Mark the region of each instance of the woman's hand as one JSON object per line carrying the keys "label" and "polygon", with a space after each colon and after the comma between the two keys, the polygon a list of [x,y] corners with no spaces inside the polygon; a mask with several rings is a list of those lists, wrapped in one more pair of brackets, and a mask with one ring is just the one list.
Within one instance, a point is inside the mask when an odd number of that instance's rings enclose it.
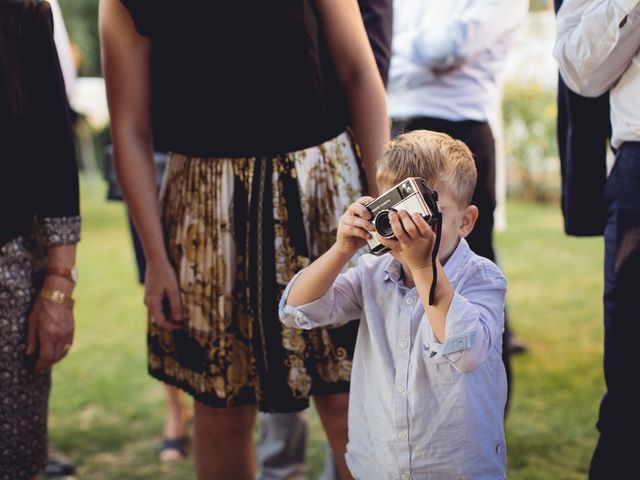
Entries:
{"label": "woman's hand", "polygon": [[432,261],[431,257],[436,237],[435,233],[431,227],[419,213],[410,214],[404,210],[400,210],[398,213],[390,212],[389,217],[390,224],[397,240],[391,240],[380,237],[377,238],[382,244],[398,253],[402,260],[411,271],[427,268],[432,268]]}
{"label": "woman's hand", "polygon": [[[37,354],[34,370],[39,371],[47,369],[60,360],[67,354],[73,342],[74,332],[74,323],[73,312],[68,306],[38,297],[37,296],[28,318],[27,347],[26,352],[28,356]],[[44,287],[49,289],[61,291],[66,295],[70,296],[73,285],[67,280],[47,276]]]}
{"label": "woman's hand", "polygon": [[161,261],[152,261],[147,263],[145,279],[145,293],[144,302],[148,309],[152,319],[157,325],[163,328],[173,330],[184,329],[186,325],[179,293],[179,289],[175,271],[167,260]]}
{"label": "woman's hand", "polygon": [[370,222],[371,214],[364,206],[373,200],[373,197],[365,196],[360,198],[349,207],[340,219],[337,234],[336,247],[340,253],[349,256],[353,255],[356,251],[366,244],[366,241],[372,237],[370,232],[375,230],[374,225]]}

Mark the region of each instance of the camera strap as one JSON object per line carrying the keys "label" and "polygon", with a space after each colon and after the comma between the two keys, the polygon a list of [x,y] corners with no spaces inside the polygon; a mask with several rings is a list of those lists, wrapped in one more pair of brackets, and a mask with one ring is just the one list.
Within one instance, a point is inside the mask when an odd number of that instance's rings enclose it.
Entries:
{"label": "camera strap", "polygon": [[[433,277],[432,284],[430,289],[429,298],[429,305],[434,305],[436,286],[437,288],[437,258],[441,240],[442,228],[442,213],[438,210],[435,216],[437,228],[436,231],[436,237],[434,245],[432,252],[432,271]],[[437,203],[437,195],[436,197],[436,205]]]}

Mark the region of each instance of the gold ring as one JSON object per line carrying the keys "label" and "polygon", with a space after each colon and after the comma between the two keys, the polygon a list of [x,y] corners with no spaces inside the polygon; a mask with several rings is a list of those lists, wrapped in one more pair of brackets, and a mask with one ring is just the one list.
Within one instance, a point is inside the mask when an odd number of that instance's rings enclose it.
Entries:
{"label": "gold ring", "polygon": [[71,346],[71,344],[66,344],[63,348],[63,352],[66,353],[70,350]]}

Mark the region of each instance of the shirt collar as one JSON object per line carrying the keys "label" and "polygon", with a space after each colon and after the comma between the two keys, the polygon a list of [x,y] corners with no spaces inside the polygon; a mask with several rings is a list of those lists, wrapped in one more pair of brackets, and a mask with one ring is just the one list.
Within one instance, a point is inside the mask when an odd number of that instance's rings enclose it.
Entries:
{"label": "shirt collar", "polygon": [[454,277],[460,272],[463,265],[471,250],[465,238],[460,238],[458,244],[443,267],[444,272],[450,282],[455,281]]}
{"label": "shirt collar", "polygon": [[[464,238],[460,238],[458,244],[443,267],[445,274],[450,281],[453,281],[452,277],[457,273],[471,250],[467,242]],[[384,269],[385,275],[384,280],[398,283],[402,276],[402,266],[400,262],[391,255],[389,254],[390,259]]]}
{"label": "shirt collar", "polygon": [[402,268],[401,263],[390,254],[389,255],[389,260],[385,268],[385,276],[384,281],[391,281],[395,283],[398,283],[402,276]]}

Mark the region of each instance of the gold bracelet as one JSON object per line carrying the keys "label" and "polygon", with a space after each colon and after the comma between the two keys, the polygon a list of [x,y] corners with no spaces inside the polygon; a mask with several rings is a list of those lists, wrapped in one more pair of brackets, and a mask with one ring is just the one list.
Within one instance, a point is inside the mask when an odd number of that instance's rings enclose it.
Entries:
{"label": "gold bracelet", "polygon": [[71,296],[66,294],[62,291],[45,288],[42,288],[40,295],[41,298],[60,304],[64,305],[72,309],[73,309],[75,301]]}

